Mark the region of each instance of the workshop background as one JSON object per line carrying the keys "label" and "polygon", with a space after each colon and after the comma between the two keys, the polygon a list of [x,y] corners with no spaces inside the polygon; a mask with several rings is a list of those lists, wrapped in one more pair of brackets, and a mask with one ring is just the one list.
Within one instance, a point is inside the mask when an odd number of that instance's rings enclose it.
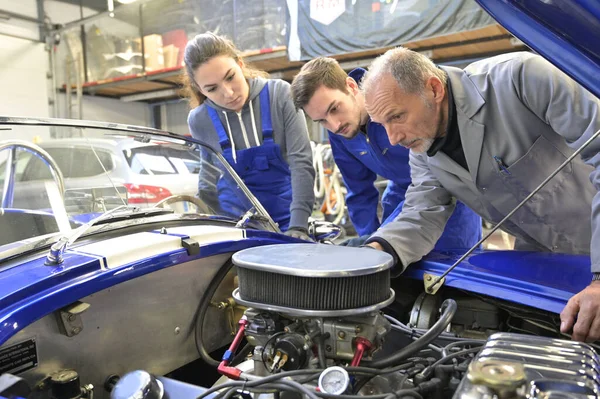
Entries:
{"label": "workshop background", "polygon": [[[472,0],[199,0],[1,0],[0,5],[0,96],[4,115],[66,118],[107,121],[153,127],[188,136],[187,117],[189,106],[181,91],[182,60],[185,43],[196,34],[211,31],[231,38],[251,64],[270,73],[271,77],[290,81],[304,63],[314,57],[324,55],[335,57],[346,70],[368,66],[373,59],[390,48],[400,45],[422,52],[439,64],[461,66],[491,55],[528,49],[499,25]],[[324,172],[315,184],[315,190],[322,192],[315,206],[315,216],[337,221],[347,229],[347,236],[352,236],[353,230],[343,203],[343,183],[326,148],[317,144],[325,144],[328,136],[321,126],[307,119],[311,139]],[[486,242],[486,248],[513,248],[513,238],[501,232]],[[377,183],[381,191],[386,185],[382,180]]]}

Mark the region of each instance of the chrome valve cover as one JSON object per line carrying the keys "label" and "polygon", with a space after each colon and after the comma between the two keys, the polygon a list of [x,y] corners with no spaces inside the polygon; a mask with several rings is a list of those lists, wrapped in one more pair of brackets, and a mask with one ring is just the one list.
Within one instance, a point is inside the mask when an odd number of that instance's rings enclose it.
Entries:
{"label": "chrome valve cover", "polygon": [[540,399],[561,398],[594,398],[598,396],[600,385],[600,367],[597,354],[591,346],[584,343],[510,333],[497,333],[490,337],[483,348],[469,366],[468,372],[454,395],[454,399],[478,399],[496,397],[500,399],[507,398],[536,398]]}

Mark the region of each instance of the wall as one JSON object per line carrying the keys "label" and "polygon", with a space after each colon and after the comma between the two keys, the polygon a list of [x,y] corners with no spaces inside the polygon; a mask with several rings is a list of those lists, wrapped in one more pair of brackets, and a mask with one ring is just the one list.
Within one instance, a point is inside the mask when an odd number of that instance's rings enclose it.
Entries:
{"label": "wall", "polygon": [[[127,103],[114,99],[84,95],[82,103],[83,104],[82,119],[135,125],[148,127],[151,126],[151,110],[150,106],[144,103],[136,103],[138,102]],[[60,117],[66,117],[66,95],[61,93],[58,97],[59,109],[61,113]]]}
{"label": "wall", "polygon": [[[8,116],[37,116],[45,117],[49,116],[48,105],[48,90],[46,76],[49,62],[43,43],[34,41],[39,39],[39,29],[35,23],[25,22],[11,18],[7,20],[0,20],[0,88],[0,103],[1,109],[0,114]],[[0,9],[37,18],[36,0],[3,0],[0,4]],[[31,40],[18,38],[6,35],[21,36],[33,39]]]}
{"label": "wall", "polygon": [[[185,135],[190,134],[187,124],[187,117],[190,110],[187,100],[180,100],[182,101],[168,103],[165,105],[166,109],[166,122],[163,118],[162,124],[163,123],[162,129],[172,132]],[[163,111],[163,116],[165,113]]]}
{"label": "wall", "polygon": [[48,96],[48,90],[46,76],[46,71],[48,67],[48,57],[44,48],[44,44],[0,35],[0,88],[0,94],[1,114],[9,116],[30,116],[49,117]]}
{"label": "wall", "polygon": [[[143,103],[126,103],[119,100],[83,95],[81,119],[121,123],[133,125],[150,126],[151,121],[150,114],[150,107]],[[78,6],[52,0],[44,0],[45,11],[53,23],[65,23],[81,19],[81,12]],[[63,34],[61,42],[55,49],[56,59],[56,82],[59,87],[65,83],[65,60],[70,50]],[[107,16],[93,23],[96,26],[118,32],[125,32],[131,35],[138,31],[138,28]],[[65,94],[59,94],[57,100],[57,117],[66,118],[68,114]],[[83,8],[83,18],[95,15],[97,11]],[[79,34],[79,28],[75,27],[72,31],[77,37]],[[75,101],[75,93],[72,93],[72,101]]]}
{"label": "wall", "polygon": [[[39,39],[39,31],[37,25],[34,23],[24,21],[13,18],[10,18],[6,20],[0,18],[0,34],[4,34],[21,36],[37,40]],[[38,18],[37,11],[37,4],[35,0],[2,0],[0,3],[0,10],[2,10],[34,18]]]}
{"label": "wall", "polygon": [[[46,76],[50,69],[49,54],[45,49],[45,44],[39,41],[39,29],[37,24],[11,18],[7,20],[0,19],[0,88],[0,116],[26,116],[47,117],[53,116],[48,101],[52,88]],[[137,125],[150,126],[150,107],[141,103],[126,103],[116,100],[83,96],[83,119],[100,120]],[[45,13],[52,23],[66,23],[81,18],[80,7],[51,0],[44,0]],[[1,0],[0,11],[2,10],[37,18],[37,5],[35,0]],[[60,93],[57,97],[57,117],[66,117],[65,95]],[[56,86],[61,86],[64,80],[62,68],[58,66]],[[83,16],[85,17],[95,14],[94,10],[84,9]],[[30,39],[15,38],[11,36],[22,36]],[[56,50],[60,50],[60,44]]]}

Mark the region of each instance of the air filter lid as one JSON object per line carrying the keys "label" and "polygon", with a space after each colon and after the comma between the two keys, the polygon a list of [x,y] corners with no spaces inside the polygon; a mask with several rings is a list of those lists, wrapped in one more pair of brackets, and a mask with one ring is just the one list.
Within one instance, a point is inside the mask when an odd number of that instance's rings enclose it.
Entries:
{"label": "air filter lid", "polygon": [[236,302],[246,306],[284,313],[290,315],[317,317],[337,317],[371,312],[383,308],[394,300],[394,293],[390,286],[390,269],[393,263],[392,256],[383,252],[366,248],[357,248],[318,244],[280,244],[245,249],[233,255],[233,262],[237,267],[239,286],[232,294]]}
{"label": "air filter lid", "polygon": [[386,270],[393,266],[393,258],[389,253],[368,248],[360,248],[320,244],[310,244],[277,244],[250,248],[235,253],[232,258],[234,264],[239,267],[260,271],[294,276],[311,277],[340,277],[359,276],[371,274]]}

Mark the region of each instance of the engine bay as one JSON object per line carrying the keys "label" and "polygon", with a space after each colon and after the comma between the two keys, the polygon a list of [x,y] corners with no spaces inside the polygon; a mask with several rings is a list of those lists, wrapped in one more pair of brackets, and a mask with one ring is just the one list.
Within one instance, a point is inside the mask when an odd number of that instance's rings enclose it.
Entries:
{"label": "engine bay", "polygon": [[[393,260],[387,254],[369,249],[306,244],[286,244],[253,247],[234,253],[230,260],[220,266],[207,284],[198,309],[192,311],[194,321],[189,330],[198,353],[189,353],[189,344],[182,352],[187,360],[176,371],[171,366],[155,367],[162,359],[155,358],[161,348],[150,349],[145,361],[130,361],[124,373],[101,372],[103,384],[88,382],[89,369],[104,366],[91,363],[67,369],[56,366],[70,362],[55,362],[44,370],[56,369],[40,380],[39,374],[22,377],[5,374],[0,381],[0,397],[43,398],[227,398],[345,398],[365,397],[375,399],[410,398],[500,398],[592,398],[598,395],[600,366],[594,346],[561,339],[557,315],[466,291],[446,287],[435,295],[429,295],[413,280],[403,278],[389,279]],[[153,334],[143,324],[133,334]],[[176,327],[175,336],[186,335]],[[155,283],[165,278],[155,276]],[[151,367],[134,367],[143,363]],[[168,350],[169,340],[162,343]]]}

